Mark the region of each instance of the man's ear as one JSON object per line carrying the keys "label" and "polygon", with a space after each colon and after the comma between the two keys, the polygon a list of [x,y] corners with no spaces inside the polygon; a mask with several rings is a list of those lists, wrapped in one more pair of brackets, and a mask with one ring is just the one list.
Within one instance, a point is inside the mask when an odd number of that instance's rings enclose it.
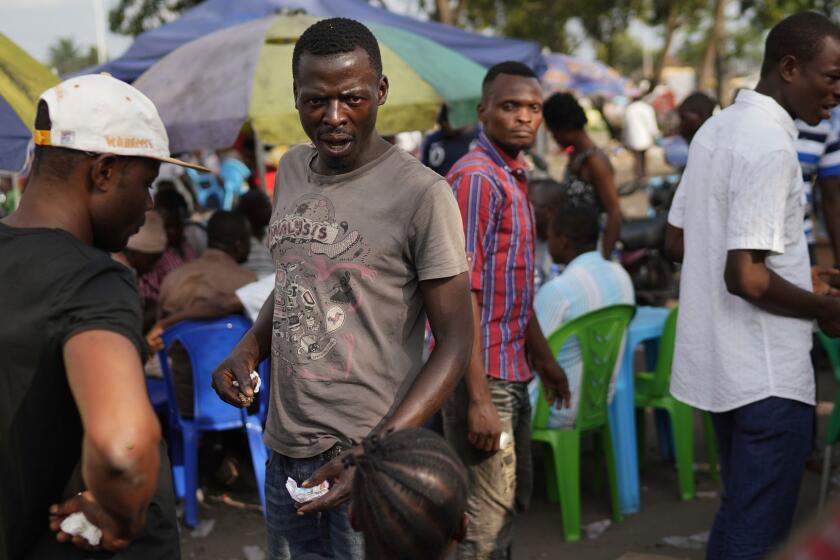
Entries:
{"label": "man's ear", "polygon": [[96,157],[90,167],[90,176],[91,182],[94,188],[101,191],[105,191],[110,190],[111,186],[115,184],[118,173],[120,173],[120,165],[118,157],[112,154],[101,154]]}
{"label": "man's ear", "polygon": [[384,105],[387,99],[389,90],[389,82],[387,76],[383,75],[379,80],[378,99],[378,105],[380,106]]}
{"label": "man's ear", "polygon": [[794,55],[785,55],[778,64],[778,70],[782,80],[786,83],[791,83],[800,71],[799,62]]}

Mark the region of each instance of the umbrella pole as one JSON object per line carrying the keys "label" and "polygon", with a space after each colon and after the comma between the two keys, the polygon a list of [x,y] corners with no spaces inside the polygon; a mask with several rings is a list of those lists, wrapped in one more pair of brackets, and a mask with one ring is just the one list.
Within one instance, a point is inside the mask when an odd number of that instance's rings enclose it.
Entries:
{"label": "umbrella pole", "polygon": [[266,167],[264,146],[255,128],[253,131],[254,138],[255,156],[260,187],[265,192],[267,192],[266,177]]}

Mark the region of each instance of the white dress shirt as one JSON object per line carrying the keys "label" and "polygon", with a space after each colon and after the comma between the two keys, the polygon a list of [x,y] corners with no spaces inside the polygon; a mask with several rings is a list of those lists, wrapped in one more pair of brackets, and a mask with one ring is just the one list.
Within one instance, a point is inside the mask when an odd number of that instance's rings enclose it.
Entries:
{"label": "white dress shirt", "polygon": [[653,108],[647,103],[642,100],[638,100],[629,104],[625,110],[624,119],[624,143],[627,148],[638,151],[644,151],[652,147],[659,133],[655,112]]}
{"label": "white dress shirt", "polygon": [[809,259],[803,230],[804,202],[803,184],[795,146],[798,131],[792,118],[773,98],[746,89],[738,94],[735,104],[708,120],[691,142],[687,166],[669,215],[669,223],[684,230],[685,249],[680,288],[680,309],[670,391],[678,399],[697,408],[714,412],[724,412],[773,396],[815,404],[815,386],[809,354],[812,342],[812,322],[773,314],[727,292],[724,276],[727,251],[740,249],[767,250],[766,267],[800,288],[811,290]]}

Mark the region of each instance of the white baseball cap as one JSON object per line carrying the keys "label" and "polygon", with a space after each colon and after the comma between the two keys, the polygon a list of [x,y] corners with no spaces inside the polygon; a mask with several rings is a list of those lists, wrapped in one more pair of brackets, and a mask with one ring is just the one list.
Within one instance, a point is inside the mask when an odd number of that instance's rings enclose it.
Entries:
{"label": "white baseball cap", "polygon": [[168,137],[163,123],[153,102],[133,86],[103,73],[94,75],[85,75],[71,78],[45,91],[40,98],[48,107],[50,125],[48,130],[37,128],[40,123],[36,122],[34,134],[34,144],[44,146],[52,146],[88,152],[144,157],[208,172],[207,168],[170,157]]}

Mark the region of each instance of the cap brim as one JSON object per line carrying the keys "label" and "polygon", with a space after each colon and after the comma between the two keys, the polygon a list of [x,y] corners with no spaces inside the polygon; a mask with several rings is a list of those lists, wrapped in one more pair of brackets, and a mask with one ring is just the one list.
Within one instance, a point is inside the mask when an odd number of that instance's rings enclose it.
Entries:
{"label": "cap brim", "polygon": [[186,162],[175,158],[170,157],[154,156],[141,156],[144,157],[148,157],[162,162],[169,163],[183,167],[189,168],[206,173],[213,173],[210,169],[200,165]]}

